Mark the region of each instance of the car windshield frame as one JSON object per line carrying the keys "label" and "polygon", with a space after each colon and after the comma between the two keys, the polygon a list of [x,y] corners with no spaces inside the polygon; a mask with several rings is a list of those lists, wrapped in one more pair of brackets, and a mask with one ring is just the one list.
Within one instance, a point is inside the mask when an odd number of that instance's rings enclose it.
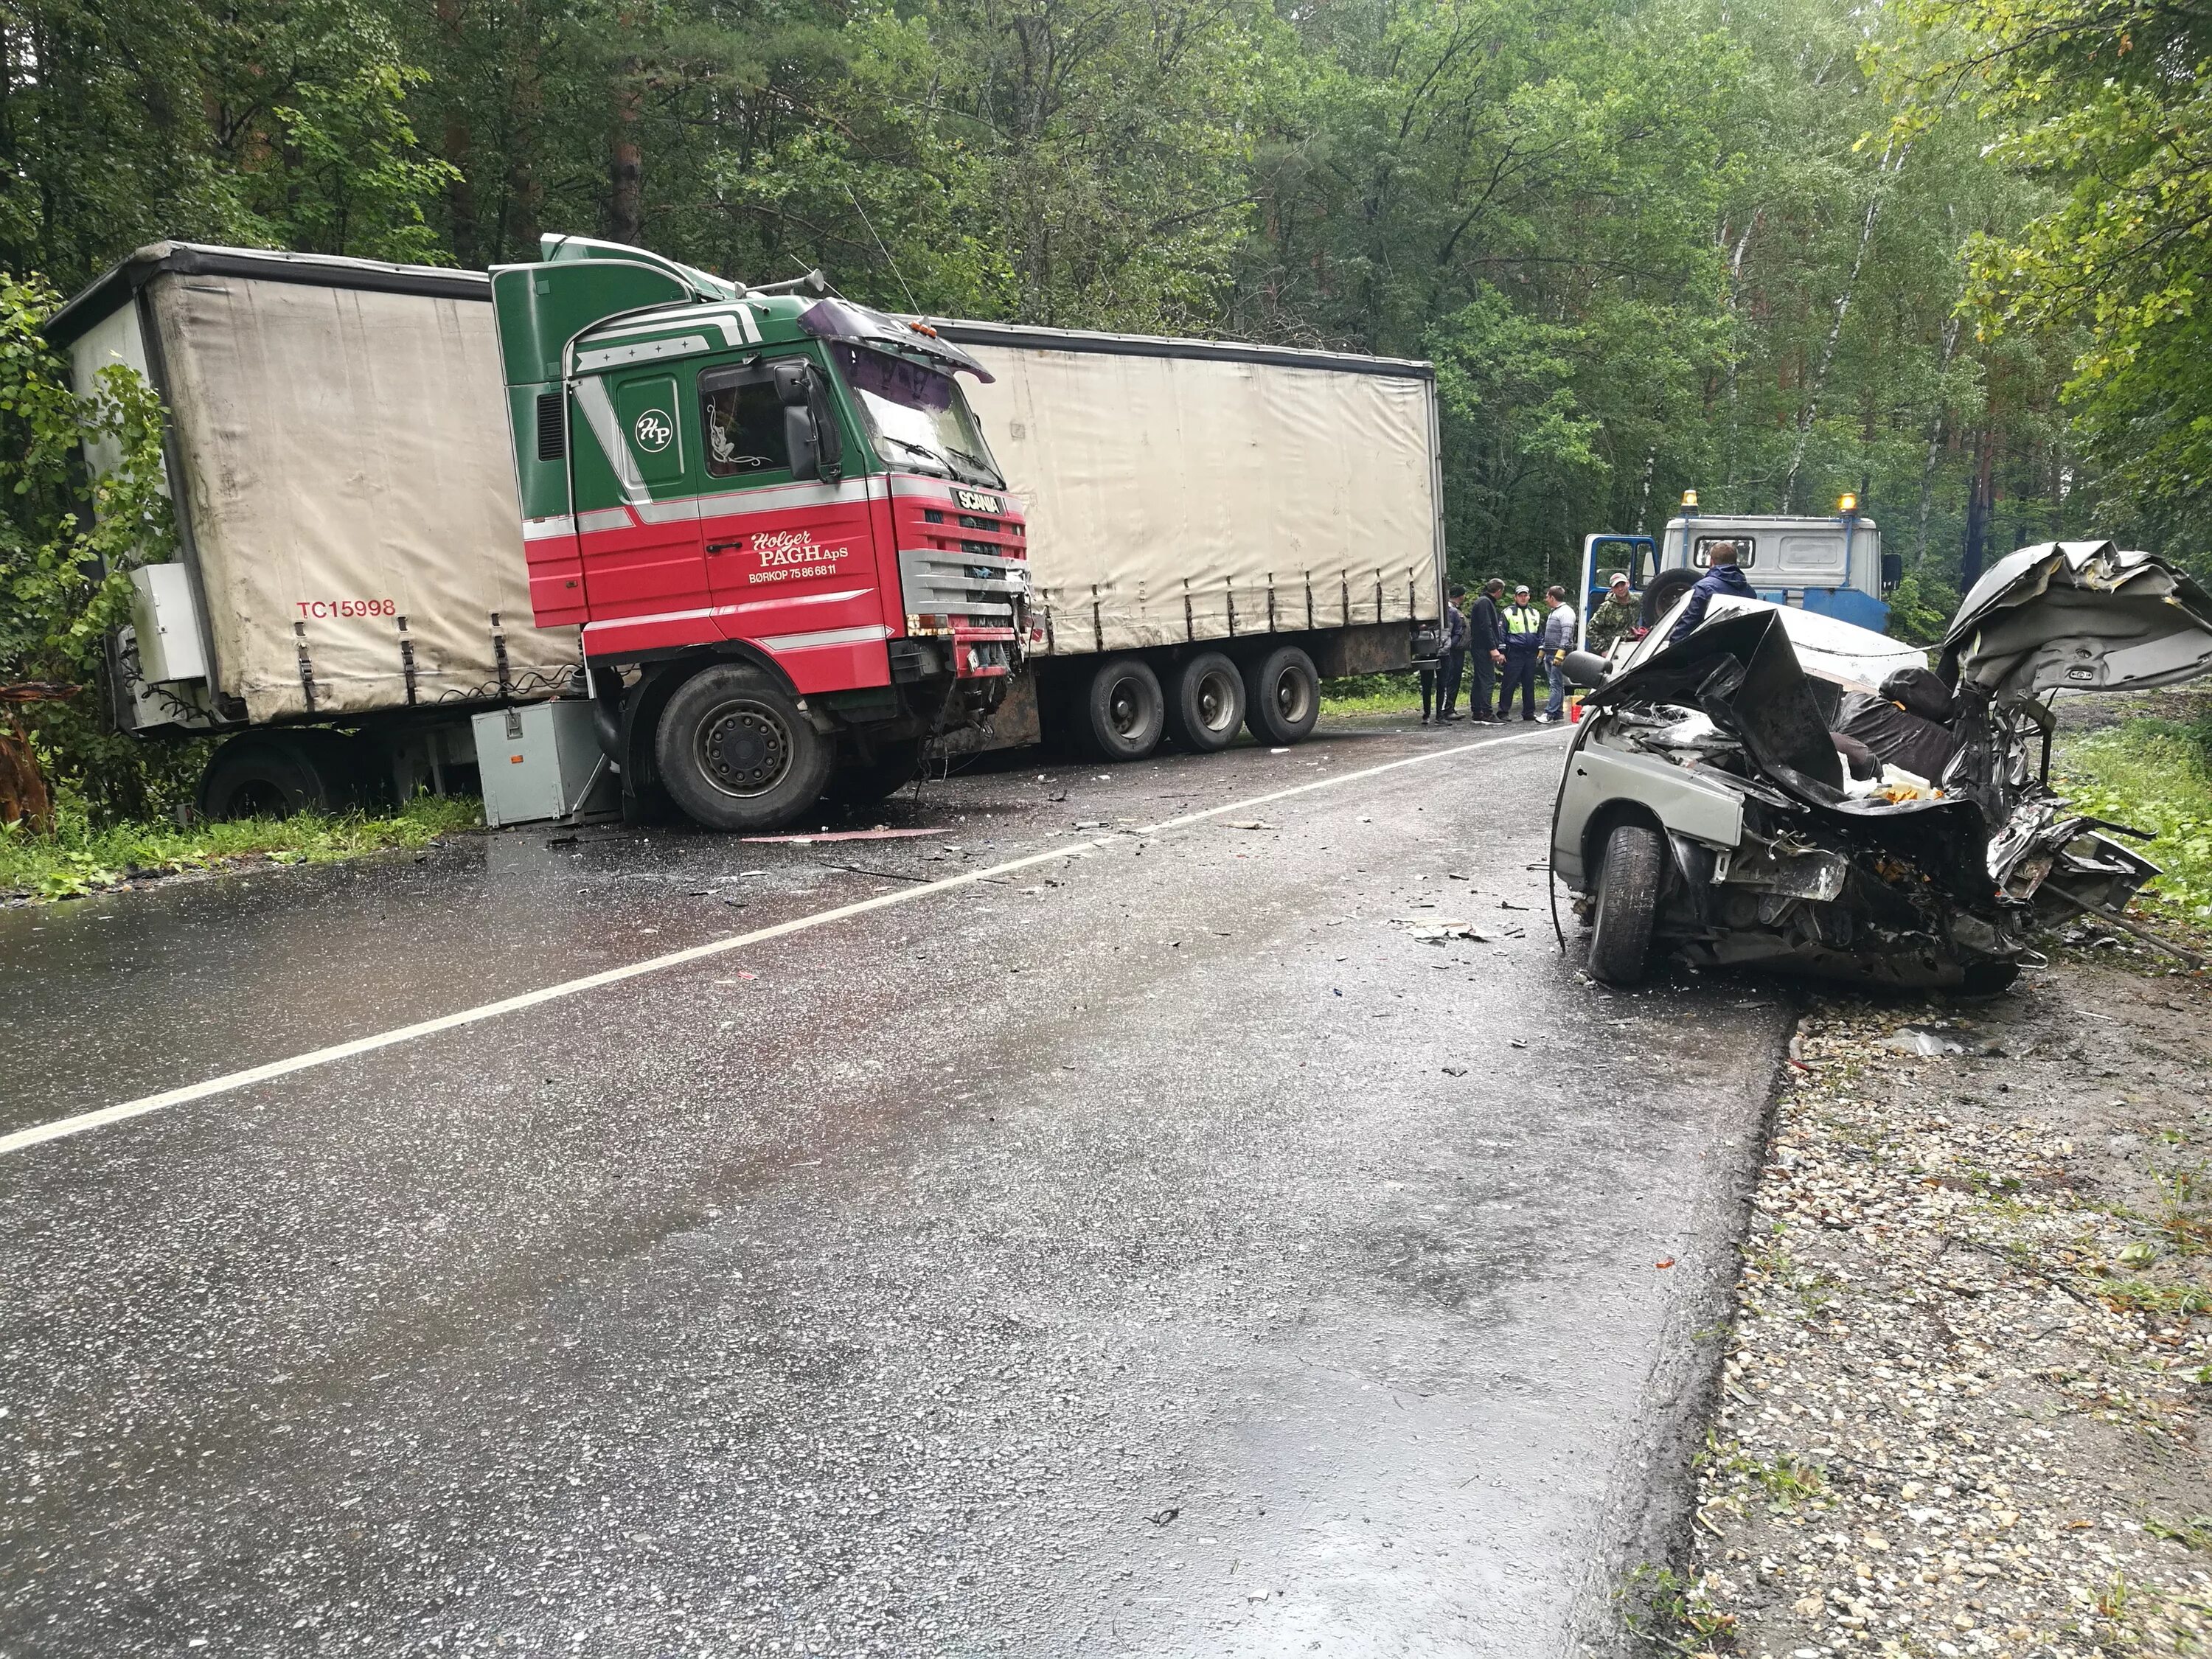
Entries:
{"label": "car windshield frame", "polygon": [[1003,491],[1007,486],[972,409],[954,375],[915,358],[848,341],[830,342],[830,355],[875,448],[888,465],[915,465],[957,481]]}

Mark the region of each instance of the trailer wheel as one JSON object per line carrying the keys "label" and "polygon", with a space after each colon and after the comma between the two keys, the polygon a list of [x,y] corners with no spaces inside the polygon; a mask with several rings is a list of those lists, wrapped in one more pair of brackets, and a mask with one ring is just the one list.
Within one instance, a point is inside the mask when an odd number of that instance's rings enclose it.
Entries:
{"label": "trailer wheel", "polygon": [[820,798],[835,759],[831,743],[817,732],[793,698],[757,668],[726,663],[705,668],[678,686],[660,714],[655,734],[655,760],[664,785],[686,815],[704,827],[727,831],[760,831],[780,828],[804,812]]}
{"label": "trailer wheel", "polygon": [[1178,669],[1165,710],[1166,729],[1179,746],[1194,752],[1210,753],[1227,747],[1244,722],[1246,701],[1243,679],[1235,665],[1219,652],[1205,652],[1189,659]]}
{"label": "trailer wheel", "polygon": [[1645,824],[1630,823],[1616,825],[1608,836],[1598,878],[1594,928],[1588,955],[1589,972],[1605,983],[1626,986],[1639,982],[1644,975],[1663,866],[1663,851],[1658,834]]}
{"label": "trailer wheel", "polygon": [[1285,645],[1248,664],[1244,674],[1248,722],[1255,738],[1262,744],[1281,747],[1300,742],[1313,732],[1320,711],[1319,675],[1310,655],[1297,647]]}
{"label": "trailer wheel", "polygon": [[1159,743],[1164,724],[1164,700],[1158,679],[1150,666],[1136,657],[1109,657],[1093,672],[1083,709],[1083,731],[1092,750],[1108,761],[1136,761],[1149,756]]}
{"label": "trailer wheel", "polygon": [[335,732],[310,728],[250,732],[228,738],[209,762],[197,792],[200,814],[208,819],[284,818],[302,811],[343,812],[360,806],[368,783],[356,744]]}

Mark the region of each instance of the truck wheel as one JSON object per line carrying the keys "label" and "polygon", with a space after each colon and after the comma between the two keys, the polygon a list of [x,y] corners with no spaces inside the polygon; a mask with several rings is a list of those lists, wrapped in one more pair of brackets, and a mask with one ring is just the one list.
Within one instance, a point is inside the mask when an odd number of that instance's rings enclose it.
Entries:
{"label": "truck wheel", "polygon": [[880,753],[872,763],[853,760],[839,766],[833,773],[825,791],[825,798],[841,805],[865,807],[891,797],[913,781],[919,768],[918,745],[909,743],[900,745],[896,753]]}
{"label": "truck wheel", "polygon": [[703,827],[726,831],[766,831],[788,823],[819,799],[831,771],[833,744],[816,731],[794,699],[757,668],[726,663],[706,668],[683,683],[672,695],[657,723],[654,758],[665,787],[684,814]]}
{"label": "truck wheel", "polygon": [[1623,823],[1613,828],[1607,839],[1599,874],[1593,933],[1587,958],[1590,973],[1606,983],[1623,986],[1638,983],[1644,975],[1662,870],[1663,851],[1658,833],[1640,823]]}
{"label": "truck wheel", "polygon": [[1212,753],[1226,747],[1235,738],[1245,718],[1245,697],[1243,679],[1232,661],[1218,652],[1204,652],[1187,660],[1177,672],[1165,711],[1166,729],[1179,746],[1194,752]]}
{"label": "truck wheel", "polygon": [[1310,657],[1299,647],[1286,646],[1273,650],[1247,666],[1244,674],[1248,722],[1255,738],[1262,744],[1281,747],[1299,742],[1311,734],[1318,720],[1320,702],[1319,675]]}
{"label": "truck wheel", "polygon": [[1158,678],[1147,665],[1133,656],[1107,659],[1094,671],[1082,712],[1084,733],[1095,753],[1108,761],[1134,761],[1147,757],[1158,744],[1164,729],[1164,700]]}
{"label": "truck wheel", "polygon": [[208,819],[284,818],[302,811],[343,812],[360,806],[367,782],[356,744],[337,732],[320,729],[252,731],[228,738],[209,762],[197,792],[200,814]]}

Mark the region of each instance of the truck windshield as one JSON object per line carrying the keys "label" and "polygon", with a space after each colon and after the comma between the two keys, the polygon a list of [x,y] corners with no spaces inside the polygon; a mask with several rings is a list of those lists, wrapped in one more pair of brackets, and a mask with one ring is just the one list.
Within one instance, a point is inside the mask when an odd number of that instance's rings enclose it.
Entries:
{"label": "truck windshield", "polygon": [[858,403],[877,447],[890,462],[999,489],[1006,486],[959,386],[948,375],[899,356],[839,343],[830,348]]}

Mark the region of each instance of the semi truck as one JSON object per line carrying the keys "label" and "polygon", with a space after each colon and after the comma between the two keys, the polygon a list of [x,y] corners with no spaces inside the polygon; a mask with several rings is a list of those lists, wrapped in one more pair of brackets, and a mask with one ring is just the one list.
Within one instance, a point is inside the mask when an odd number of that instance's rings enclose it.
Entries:
{"label": "semi truck", "polygon": [[479,782],[493,821],[572,811],[589,797],[735,830],[778,828],[822,798],[877,799],[911,778],[925,750],[1071,738],[1104,758],[1137,758],[1166,737],[1195,750],[1223,747],[1244,726],[1277,744],[1311,732],[1322,676],[1402,666],[1443,607],[1436,416],[1429,366],[1337,354],[898,319],[843,300],[817,276],[750,288],[618,244],[549,235],[536,262],[478,273],[166,243],[140,252],[70,302],[48,326],[83,377],[115,361],[145,373],[169,411],[164,454],[181,534],[177,562],[139,569],[137,616],[113,648],[118,723],[141,733],[224,732],[200,792],[210,814],[326,806]]}
{"label": "semi truck", "polygon": [[1577,644],[1586,643],[1589,616],[1605,595],[1608,569],[1623,570],[1643,599],[1642,621],[1648,627],[1698,580],[1708,567],[1707,552],[1718,541],[1735,544],[1740,565],[1761,599],[1826,615],[1878,633],[1887,628],[1888,593],[1902,575],[1899,559],[1881,550],[1880,531],[1874,519],[1860,511],[1856,495],[1843,495],[1835,515],[1700,514],[1697,490],[1685,490],[1680,514],[1668,520],[1661,537],[1605,532],[1584,538],[1582,588],[1586,598]]}

